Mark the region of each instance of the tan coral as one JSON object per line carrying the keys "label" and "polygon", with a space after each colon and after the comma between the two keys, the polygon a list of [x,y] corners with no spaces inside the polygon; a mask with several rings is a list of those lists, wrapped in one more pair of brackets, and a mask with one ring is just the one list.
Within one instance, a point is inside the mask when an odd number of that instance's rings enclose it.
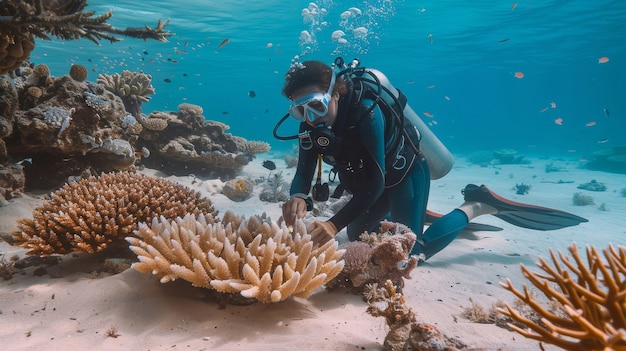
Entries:
{"label": "tan coral", "polygon": [[85,81],[88,75],[88,71],[86,67],[82,65],[77,64],[73,64],[70,69],[70,77],[79,82],[81,82]]}
{"label": "tan coral", "polygon": [[40,88],[36,86],[30,86],[27,91],[29,95],[30,96],[35,99],[39,99],[43,94],[43,90]]}
{"label": "tan coral", "polygon": [[203,111],[202,107],[198,105],[187,103],[182,103],[178,105],[178,108],[179,112],[192,115],[202,115]]}
{"label": "tan coral", "polygon": [[93,253],[102,250],[115,243],[120,243],[137,228],[137,223],[147,221],[160,216],[171,219],[190,213],[215,213],[210,201],[190,189],[161,178],[126,172],[104,174],[98,177],[93,176],[68,184],[51,194],[51,199],[33,211],[33,219],[23,219],[18,222],[18,231],[14,232],[13,236],[17,244],[30,250],[29,254],[49,255],[54,254],[65,254],[76,251]]}
{"label": "tan coral", "polygon": [[550,308],[543,307],[524,284],[522,292],[514,287],[509,279],[501,285],[520,299],[542,317],[540,323],[528,319],[508,304],[505,309],[498,309],[498,311],[527,327],[523,329],[512,324],[508,326],[525,337],[554,345],[565,350],[579,351],[604,350],[626,350],[626,247],[622,246],[616,248],[612,245],[602,251],[604,258],[596,248],[587,246],[587,263],[580,257],[576,244],[572,244],[569,248],[572,259],[559,252],[558,255],[550,249],[553,267],[542,257],[537,265],[546,273],[533,273],[523,265],[521,266],[524,276],[551,301],[562,306],[562,311],[555,311]]}
{"label": "tan coral", "polygon": [[161,131],[167,128],[168,124],[168,120],[163,118],[156,117],[156,115],[150,115],[150,116],[146,118],[146,117],[139,118],[139,121],[142,126],[147,129],[153,131]]}
{"label": "tan coral", "polygon": [[235,137],[234,139],[237,144],[237,148],[239,152],[242,152],[247,154],[254,155],[266,153],[270,151],[270,144],[266,142],[262,141],[249,141],[241,137]]}
{"label": "tan coral", "polygon": [[148,95],[151,95],[155,93],[154,87],[151,84],[152,77],[148,74],[137,72],[132,72],[124,69],[121,74],[116,73],[112,75],[100,74],[97,79],[97,82],[104,85],[107,90],[121,97],[126,97],[131,96],[140,101],[145,102],[149,101]]}
{"label": "tan coral", "polygon": [[188,215],[175,221],[153,219],[151,225],[142,224],[134,237],[127,238],[133,252],[138,255],[139,262],[132,265],[139,272],[156,274],[163,283],[180,278],[190,281],[193,285],[231,294],[240,294],[244,297],[267,303],[283,301],[291,296],[309,297],[316,288],[334,278],[343,269],[342,251],[337,249],[337,243],[332,240],[320,247],[314,245],[302,221],[298,221],[293,235],[287,227],[255,216],[247,220],[227,212],[221,222],[217,222],[212,216]]}

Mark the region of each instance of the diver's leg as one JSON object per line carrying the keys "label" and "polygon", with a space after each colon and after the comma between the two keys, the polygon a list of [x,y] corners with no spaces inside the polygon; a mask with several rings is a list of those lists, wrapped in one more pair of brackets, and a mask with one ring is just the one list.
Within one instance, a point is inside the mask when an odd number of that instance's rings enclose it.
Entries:
{"label": "diver's leg", "polygon": [[381,221],[386,217],[389,212],[389,196],[387,191],[385,190],[378,200],[366,211],[358,217],[347,226],[347,234],[350,241],[358,240],[360,235],[365,231],[372,232],[377,232]]}
{"label": "diver's leg", "polygon": [[[468,218],[464,211],[456,209],[432,223],[429,228],[425,232],[423,238],[424,245],[422,251],[426,259],[428,259],[451,243],[466,226],[469,222]],[[411,252],[411,255],[419,253]]]}
{"label": "diver's leg", "polygon": [[424,158],[417,160],[410,172],[402,182],[396,186],[390,189],[390,199],[391,221],[398,222],[407,225],[417,236],[417,241],[413,248],[412,253],[419,254],[422,240],[422,234],[426,217],[426,211],[430,185],[430,175],[428,166]]}

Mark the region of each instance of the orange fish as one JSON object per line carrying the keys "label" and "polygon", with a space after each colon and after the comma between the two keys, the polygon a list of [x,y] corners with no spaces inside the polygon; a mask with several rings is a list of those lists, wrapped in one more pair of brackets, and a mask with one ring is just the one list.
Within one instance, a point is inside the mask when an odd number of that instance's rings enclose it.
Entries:
{"label": "orange fish", "polygon": [[428,117],[433,118],[433,114],[428,111],[424,111],[423,114]]}
{"label": "orange fish", "polygon": [[515,78],[521,79],[524,78],[524,73],[520,71],[518,71],[514,73]]}
{"label": "orange fish", "polygon": [[603,64],[609,62],[609,58],[605,56],[606,57],[602,57],[598,59],[598,63],[601,64]]}
{"label": "orange fish", "polygon": [[545,106],[547,107],[545,107],[539,111],[542,113],[546,111],[547,110],[548,110],[549,107]]}
{"label": "orange fish", "polygon": [[596,122],[594,121],[590,121],[586,123],[586,127],[590,127],[596,125]]}
{"label": "orange fish", "polygon": [[219,50],[220,49],[227,44],[228,44],[230,40],[227,38],[223,40],[218,46],[216,50]]}
{"label": "orange fish", "polygon": [[551,102],[550,105],[550,107],[554,109],[554,108],[558,107],[557,106],[555,102]]}
{"label": "orange fish", "polygon": [[559,118],[561,117],[557,118],[554,120],[555,124],[560,125],[564,124],[563,123],[563,118]]}

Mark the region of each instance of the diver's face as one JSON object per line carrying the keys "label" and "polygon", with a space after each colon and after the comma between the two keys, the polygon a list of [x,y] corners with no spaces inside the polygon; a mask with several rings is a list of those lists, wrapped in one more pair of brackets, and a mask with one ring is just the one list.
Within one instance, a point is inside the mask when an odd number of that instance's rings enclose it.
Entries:
{"label": "diver's face", "polygon": [[293,103],[290,109],[290,114],[295,118],[308,124],[313,127],[323,124],[327,126],[332,126],[337,116],[338,104],[337,98],[318,86],[313,86],[299,89],[290,96]]}

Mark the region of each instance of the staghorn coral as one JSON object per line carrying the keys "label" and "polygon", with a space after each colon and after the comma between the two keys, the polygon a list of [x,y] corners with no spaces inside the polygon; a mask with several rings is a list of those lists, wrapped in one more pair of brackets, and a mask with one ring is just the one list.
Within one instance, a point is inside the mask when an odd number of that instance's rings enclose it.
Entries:
{"label": "staghorn coral", "polygon": [[551,301],[558,302],[564,313],[564,317],[541,305],[534,299],[526,285],[523,286],[523,292],[515,288],[509,279],[501,285],[527,304],[541,316],[541,325],[525,317],[515,309],[507,304],[498,311],[527,327],[521,328],[509,323],[512,329],[526,337],[555,345],[563,349],[580,351],[589,350],[626,350],[626,247],[620,246],[616,248],[612,245],[602,251],[605,260],[601,257],[601,253],[594,247],[586,246],[587,263],[580,257],[576,243],[568,246],[572,259],[559,252],[550,251],[554,268],[542,257],[537,265],[546,273],[535,273],[522,265],[521,269],[525,277]]}
{"label": "staghorn coral", "polygon": [[49,255],[54,254],[65,254],[76,251],[86,252],[90,253],[100,251],[117,242],[121,242],[137,228],[137,223],[150,220],[157,217],[174,218],[190,213],[197,214],[203,213],[212,214],[214,210],[210,201],[187,188],[161,178],[125,172],[103,174],[98,177],[93,176],[68,184],[51,194],[51,199],[33,211],[33,219],[23,219],[18,222],[18,230],[12,233],[16,244],[29,249],[29,254]]}
{"label": "staghorn coral", "polygon": [[141,224],[134,237],[127,237],[131,249],[140,259],[132,267],[140,272],[155,274],[164,283],[181,278],[191,282],[195,286],[230,294],[236,294],[265,303],[282,301],[291,296],[308,298],[316,288],[334,278],[343,269],[342,251],[337,249],[337,243],[331,240],[322,246],[314,246],[303,222],[299,220],[293,233],[284,225],[280,226],[274,222],[255,216],[248,219],[227,212],[220,224],[210,215],[190,215],[170,221],[163,217],[153,219],[151,225]]}
{"label": "staghorn coral", "polygon": [[121,40],[113,35],[118,35],[144,39],[154,39],[163,42],[167,42],[167,37],[174,35],[163,29],[169,21],[163,22],[159,19],[157,25],[154,29],[146,25],[145,28],[134,28],[118,29],[105,22],[113,15],[111,11],[96,17],[94,11],[84,12],[87,0],[2,0],[0,4],[0,75],[16,69],[27,59],[35,46],[35,38],[49,40],[51,35],[63,40],[73,40],[84,38],[98,44],[101,39],[105,39],[114,42]]}

